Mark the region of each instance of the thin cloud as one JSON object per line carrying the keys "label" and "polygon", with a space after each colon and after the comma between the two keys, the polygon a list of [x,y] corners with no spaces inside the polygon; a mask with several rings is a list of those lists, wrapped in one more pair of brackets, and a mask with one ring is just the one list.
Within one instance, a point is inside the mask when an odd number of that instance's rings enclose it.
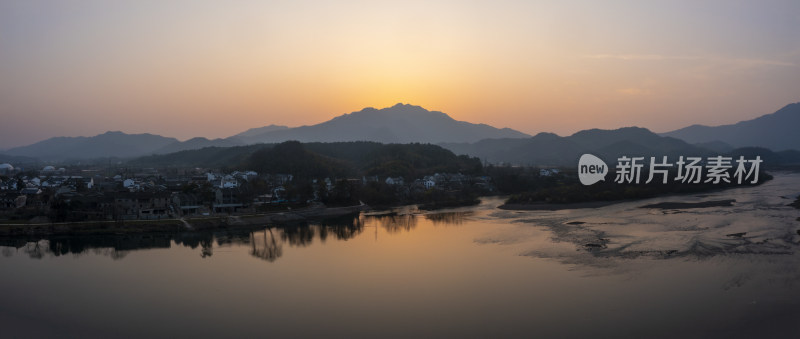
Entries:
{"label": "thin cloud", "polygon": [[793,67],[796,65],[795,63],[776,60],[762,59],[733,59],[732,61],[738,64],[757,66],[761,65],[776,66]]}
{"label": "thin cloud", "polygon": [[641,60],[645,61],[650,60],[656,61],[665,60],[695,60],[700,59],[699,57],[677,56],[670,56],[655,54],[598,54],[594,55],[588,55],[584,58],[599,59],[608,59],[629,60],[636,61]]}
{"label": "thin cloud", "polygon": [[583,56],[584,58],[593,59],[609,59],[631,61],[654,61],[677,60],[695,60],[733,64],[743,66],[771,66],[792,67],[796,66],[796,63],[778,60],[765,59],[713,57],[695,56],[679,56],[671,55],[649,54],[595,54]]}

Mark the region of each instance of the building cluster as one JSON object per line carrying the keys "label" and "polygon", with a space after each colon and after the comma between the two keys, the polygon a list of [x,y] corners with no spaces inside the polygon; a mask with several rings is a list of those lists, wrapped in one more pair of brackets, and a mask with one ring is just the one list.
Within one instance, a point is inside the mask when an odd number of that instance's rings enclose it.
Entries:
{"label": "building cluster", "polygon": [[[119,220],[172,218],[192,214],[209,214],[236,211],[248,205],[240,192],[249,181],[259,177],[257,173],[252,171],[225,173],[199,170],[182,171],[166,174],[154,169],[144,169],[134,172],[124,169],[113,171],[98,169],[69,169],[47,166],[37,171],[18,169],[9,164],[0,164],[0,218],[8,218],[32,216],[48,216],[52,220]],[[276,182],[284,182],[284,176],[275,176]]]}
{"label": "building cluster", "polygon": [[310,184],[314,191],[312,201],[335,191],[338,182],[344,181],[350,186],[360,186],[375,183],[394,187],[399,194],[428,190],[458,190],[468,185],[482,188],[490,193],[493,189],[490,178],[466,176],[459,173],[439,173],[410,181],[400,177],[365,176],[361,178],[338,179],[334,178],[313,179],[308,183],[298,183],[293,174],[262,174],[252,171],[234,171],[229,173],[200,169],[167,170],[145,169],[132,170],[100,168],[96,169],[58,168],[48,166],[36,171],[16,169],[11,164],[0,164],[0,219],[27,219],[44,215],[51,221],[116,220],[147,220],[171,218],[179,218],[184,216],[257,211],[260,206],[285,203],[292,199],[287,192],[288,187]]}
{"label": "building cluster", "polygon": [[382,179],[377,176],[362,177],[362,184],[366,184],[370,182],[382,182],[388,185],[393,186],[403,191],[421,191],[433,189],[446,190],[460,190],[468,186],[480,188],[487,192],[491,192],[495,189],[491,182],[491,178],[487,176],[470,176],[459,173],[437,173],[432,175],[428,175],[418,179],[408,182],[402,177],[386,177]]}

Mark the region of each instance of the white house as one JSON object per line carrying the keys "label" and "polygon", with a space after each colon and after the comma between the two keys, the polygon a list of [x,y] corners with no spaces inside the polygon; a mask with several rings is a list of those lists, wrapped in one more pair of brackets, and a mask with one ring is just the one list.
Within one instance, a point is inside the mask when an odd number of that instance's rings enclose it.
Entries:
{"label": "white house", "polygon": [[540,169],[540,176],[550,176],[556,174],[557,174],[561,171],[558,169]]}
{"label": "white house", "polygon": [[14,171],[14,167],[10,164],[6,163],[2,163],[4,164],[0,164],[0,174],[8,174]]}
{"label": "white house", "polygon": [[233,188],[238,187],[238,182],[234,179],[227,179],[223,178],[220,182],[220,188]]}
{"label": "white house", "polygon": [[125,179],[123,182],[123,187],[128,188],[129,188],[135,185],[135,181],[132,179]]}
{"label": "white house", "polygon": [[391,185],[403,185],[404,183],[404,179],[401,177],[397,177],[391,178],[393,177],[388,177],[385,181],[386,184]]}

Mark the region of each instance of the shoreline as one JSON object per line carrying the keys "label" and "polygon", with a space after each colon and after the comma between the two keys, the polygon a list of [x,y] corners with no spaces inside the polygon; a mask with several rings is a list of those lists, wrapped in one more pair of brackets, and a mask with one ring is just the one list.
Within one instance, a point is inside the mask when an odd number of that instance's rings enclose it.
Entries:
{"label": "shoreline", "polygon": [[314,208],[292,211],[284,211],[258,214],[219,216],[188,218],[151,220],[105,221],[66,222],[58,223],[0,224],[0,237],[55,235],[102,235],[148,233],[166,232],[170,233],[257,226],[271,224],[281,225],[340,217],[371,209],[368,205],[357,205],[353,206]]}
{"label": "shoreline", "polygon": [[[743,188],[741,187],[726,187],[702,191],[679,193],[671,192],[666,194],[647,197],[631,199],[600,201],[591,201],[568,203],[550,203],[546,202],[526,203],[505,203],[499,206],[498,209],[524,211],[555,211],[571,209],[599,208],[621,203],[640,201],[657,198],[695,196],[707,195],[709,193],[722,192],[731,189]],[[659,208],[676,209],[689,208],[716,207],[714,206],[702,206],[708,203],[721,204],[728,207],[728,202],[724,201],[711,201],[709,202],[686,203],[682,202],[663,202],[665,207],[656,206],[651,208]],[[755,187],[759,186],[768,180],[755,185],[742,187]],[[640,208],[649,208],[651,207],[640,206]],[[669,207],[671,206],[686,206],[684,207]],[[798,204],[800,204],[800,198],[798,198]]]}
{"label": "shoreline", "polygon": [[556,211],[570,209],[575,209],[598,208],[632,201],[630,200],[617,200],[615,201],[602,201],[582,202],[558,204],[554,203],[548,203],[544,202],[532,204],[510,203],[505,203],[497,207],[498,209],[520,211]]}
{"label": "shoreline", "polygon": [[[497,207],[499,209],[517,211],[557,211],[571,209],[576,209],[599,208],[619,204],[656,198],[660,197],[648,197],[650,198],[607,201],[597,201],[585,202],[567,203],[561,204],[544,202],[532,204],[523,204],[505,203]],[[725,199],[723,200],[718,200],[695,202],[684,202],[668,201],[640,206],[637,208],[674,209],[683,209],[733,206],[735,199]],[[694,194],[685,194],[689,196]]]}
{"label": "shoreline", "polygon": [[737,201],[734,199],[726,199],[722,200],[716,200],[697,202],[664,202],[639,206],[639,208],[666,209],[687,209],[698,208],[721,207],[728,207],[732,206]]}

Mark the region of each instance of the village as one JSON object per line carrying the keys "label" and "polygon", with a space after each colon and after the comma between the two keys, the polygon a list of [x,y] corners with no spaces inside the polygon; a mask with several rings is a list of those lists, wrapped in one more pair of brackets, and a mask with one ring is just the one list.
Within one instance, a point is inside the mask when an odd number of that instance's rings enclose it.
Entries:
{"label": "village", "polygon": [[490,193],[496,190],[488,176],[469,176],[458,173],[437,173],[410,180],[400,177],[363,176],[359,178],[320,178],[298,179],[292,174],[260,174],[254,171],[242,170],[225,171],[199,168],[179,169],[92,167],[69,166],[69,168],[49,166],[34,170],[14,166],[10,164],[0,164],[0,220],[37,223],[56,222],[145,220],[172,219],[193,216],[233,215],[290,209],[294,207],[329,204],[363,204],[364,191],[387,192],[393,197],[388,201],[408,201],[407,197],[450,193],[455,196],[465,190]]}

